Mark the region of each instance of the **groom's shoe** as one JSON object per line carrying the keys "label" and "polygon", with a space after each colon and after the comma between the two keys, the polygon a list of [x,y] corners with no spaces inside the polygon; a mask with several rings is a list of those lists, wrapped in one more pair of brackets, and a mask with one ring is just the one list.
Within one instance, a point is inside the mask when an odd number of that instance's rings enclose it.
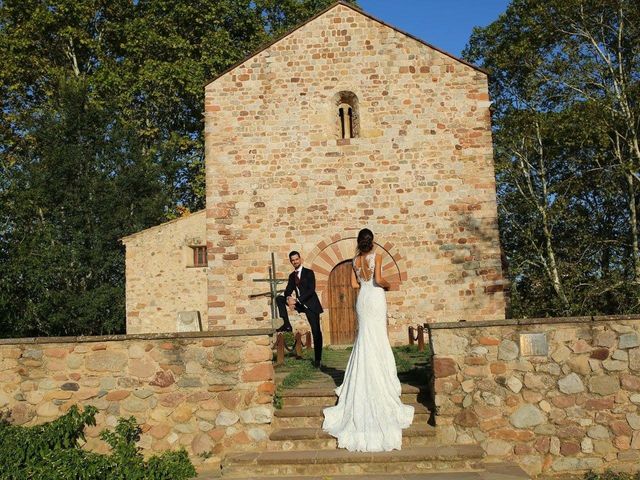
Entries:
{"label": "groom's shoe", "polygon": [[314,361],[313,364],[314,368],[317,369],[321,369],[321,363],[318,361]]}
{"label": "groom's shoe", "polygon": [[284,325],[276,329],[276,332],[279,333],[288,332],[292,332],[292,328],[293,327]]}

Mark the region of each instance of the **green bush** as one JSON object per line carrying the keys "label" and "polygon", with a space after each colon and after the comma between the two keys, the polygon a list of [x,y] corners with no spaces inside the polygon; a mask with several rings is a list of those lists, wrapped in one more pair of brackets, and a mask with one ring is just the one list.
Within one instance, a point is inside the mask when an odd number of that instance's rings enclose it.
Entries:
{"label": "green bush", "polygon": [[640,480],[640,472],[634,474],[622,473],[618,473],[608,470],[603,473],[599,474],[592,472],[587,473],[584,477],[584,480]]}
{"label": "green bush", "polygon": [[74,405],[67,414],[49,423],[30,427],[15,426],[9,423],[5,417],[0,418],[0,480],[182,480],[192,478],[197,474],[185,451],[167,452],[145,461],[136,443],[140,437],[141,430],[134,417],[120,419],[114,431],[102,431],[100,436],[113,449],[109,455],[103,455],[81,449],[80,442],[85,440],[84,433],[85,426],[96,426],[95,416],[98,411],[93,407],[87,407],[81,412]]}

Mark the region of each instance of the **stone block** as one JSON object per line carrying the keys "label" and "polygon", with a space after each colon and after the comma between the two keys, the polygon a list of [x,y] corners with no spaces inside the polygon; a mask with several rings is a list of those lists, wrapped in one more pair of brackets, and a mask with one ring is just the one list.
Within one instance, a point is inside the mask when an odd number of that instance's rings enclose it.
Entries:
{"label": "stone block", "polygon": [[446,358],[437,356],[433,358],[434,364],[434,373],[436,378],[441,378],[448,377],[457,373],[457,368],[454,360],[450,358]]}
{"label": "stone block", "polygon": [[591,352],[590,357],[591,359],[600,360],[606,360],[609,356],[609,352],[610,352],[608,348],[596,348]]}
{"label": "stone block", "polygon": [[582,355],[577,357],[574,357],[568,360],[567,364],[572,371],[580,375],[587,375],[591,373],[591,368],[589,364],[589,357]]}
{"label": "stone block", "polygon": [[486,455],[491,456],[503,457],[507,456],[513,452],[514,446],[512,442],[496,439],[491,439],[483,442],[482,446],[485,451]]}
{"label": "stone block", "polygon": [[215,423],[219,427],[227,427],[236,424],[240,419],[239,415],[234,412],[230,411],[221,411],[216,417]]}
{"label": "stone block", "polygon": [[628,350],[629,360],[629,368],[632,370],[636,371],[640,370],[640,348],[633,348]]}
{"label": "stone block", "polygon": [[582,441],[581,440],[580,448],[583,453],[588,454],[593,453],[594,449],[593,443],[592,439],[588,437],[584,437]]}
{"label": "stone block", "polygon": [[606,330],[597,334],[595,338],[594,345],[604,347],[608,349],[612,348],[615,344],[617,337],[616,333],[610,330]]}
{"label": "stone block", "polygon": [[597,439],[606,439],[610,438],[610,433],[608,428],[602,425],[594,425],[588,429],[587,434],[590,438]]}
{"label": "stone block", "polygon": [[211,453],[215,444],[213,440],[210,436],[205,433],[201,433],[195,435],[191,443],[191,450],[194,455],[198,455],[209,454]]}
{"label": "stone block", "polygon": [[610,371],[622,371],[627,370],[629,364],[625,361],[621,361],[609,359],[603,361],[602,364],[605,370]]}
{"label": "stone block", "polygon": [[556,362],[561,364],[568,360],[572,354],[571,350],[563,344],[561,344],[555,349],[551,355],[551,358]]}
{"label": "stone block", "polygon": [[447,332],[440,332],[433,338],[434,346],[434,350],[439,356],[456,355],[463,355],[467,352],[467,348],[469,344],[469,340],[467,338]]}
{"label": "stone block", "polygon": [[267,346],[256,346],[246,349],[244,360],[249,363],[256,363],[268,361],[272,359],[273,354],[271,348]]}
{"label": "stone block", "polygon": [[519,393],[523,386],[522,382],[516,377],[515,376],[511,376],[506,382],[506,386],[512,391],[515,393]]}
{"label": "stone block", "polygon": [[267,432],[263,429],[259,428],[252,428],[247,431],[247,433],[250,439],[254,442],[262,442],[268,440],[268,436]]}
{"label": "stone block", "polygon": [[629,355],[627,351],[618,349],[613,352],[611,359],[621,361],[626,363],[629,359]]}
{"label": "stone block", "polygon": [[617,392],[620,388],[620,383],[617,377],[607,375],[597,375],[599,376],[594,376],[589,379],[589,390],[594,393],[602,395],[609,395]]}
{"label": "stone block", "polygon": [[552,470],[559,472],[571,472],[585,470],[592,470],[599,469],[604,463],[602,458],[596,457],[558,457],[552,461]]}
{"label": "stone block", "polygon": [[636,332],[631,332],[620,335],[618,341],[618,349],[628,349],[638,347],[640,346],[640,338]]}
{"label": "stone block", "polygon": [[271,423],[272,417],[272,410],[270,407],[263,406],[259,407],[254,407],[249,409],[243,410],[239,412],[240,420],[243,424],[267,424]]}
{"label": "stone block", "polygon": [[105,351],[96,351],[86,356],[85,362],[85,366],[89,371],[104,372],[122,372],[128,364],[128,357],[122,352]]}
{"label": "stone block", "polygon": [[640,430],[640,416],[636,413],[627,413],[626,416],[627,421],[632,429],[636,430]]}
{"label": "stone block", "polygon": [[573,394],[583,392],[585,389],[584,385],[580,377],[576,373],[572,373],[565,377],[561,378],[558,382],[558,387],[560,391],[566,394]]}
{"label": "stone block", "polygon": [[270,363],[266,363],[262,364],[258,364],[244,371],[242,375],[242,380],[245,382],[261,382],[268,381],[274,378],[274,374],[273,365]]}
{"label": "stone block", "polygon": [[519,353],[519,348],[517,344],[511,340],[505,339],[500,344],[498,350],[498,360],[510,361],[514,360],[518,357]]}
{"label": "stone block", "polygon": [[191,310],[189,311],[178,311],[176,318],[176,332],[198,332],[203,330],[200,316],[200,312],[196,310]]}
{"label": "stone block", "polygon": [[530,428],[545,422],[547,419],[543,412],[536,407],[530,404],[525,404],[520,407],[512,414],[510,415],[509,419],[512,425],[517,428]]}

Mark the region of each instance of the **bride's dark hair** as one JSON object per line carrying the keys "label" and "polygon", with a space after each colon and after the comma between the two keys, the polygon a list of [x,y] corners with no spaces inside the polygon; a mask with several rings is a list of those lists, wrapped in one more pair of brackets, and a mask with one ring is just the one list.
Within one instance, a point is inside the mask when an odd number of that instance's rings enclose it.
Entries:
{"label": "bride's dark hair", "polygon": [[372,231],[366,228],[359,231],[357,238],[357,253],[366,253],[370,252],[373,248],[373,243],[374,235]]}

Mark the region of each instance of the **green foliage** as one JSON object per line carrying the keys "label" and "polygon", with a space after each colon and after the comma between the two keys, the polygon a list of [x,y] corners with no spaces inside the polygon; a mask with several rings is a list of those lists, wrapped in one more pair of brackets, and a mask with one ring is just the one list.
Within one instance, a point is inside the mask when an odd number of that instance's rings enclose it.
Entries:
{"label": "green foliage", "polygon": [[74,406],[63,416],[49,423],[31,427],[14,426],[5,420],[0,420],[0,479],[67,480],[179,480],[193,478],[196,473],[185,451],[167,452],[145,461],[136,443],[140,437],[141,430],[134,417],[119,420],[114,432],[103,431],[100,437],[110,445],[112,452],[107,456],[81,450],[80,445],[84,438],[84,426],[95,426],[95,417],[97,410],[93,407],[86,407],[82,413]]}
{"label": "green foliage", "polygon": [[637,211],[640,163],[638,140],[640,76],[640,7],[637,1],[602,2],[595,0],[513,0],[505,13],[487,27],[475,29],[463,56],[488,70],[493,108],[494,144],[501,241],[511,283],[511,317],[632,313],[640,312],[640,257]]}
{"label": "green foliage", "polygon": [[205,201],[203,136],[204,84],[264,43],[330,4],[331,0],[246,1],[242,0],[111,0],[59,0],[55,1],[5,0],[0,9],[0,210],[0,336],[103,334],[124,331],[124,250],[118,239],[188,211],[202,209]]}
{"label": "green foliage", "polygon": [[[285,354],[284,364],[277,369],[285,370],[287,374],[281,382],[277,385],[273,400],[274,407],[278,409],[282,408],[282,391],[285,389],[295,388],[306,380],[313,378],[316,374],[317,370],[313,367],[313,352],[303,351],[303,358],[296,358],[295,352]],[[295,340],[293,334],[286,333],[284,334],[287,345],[293,346]]]}

